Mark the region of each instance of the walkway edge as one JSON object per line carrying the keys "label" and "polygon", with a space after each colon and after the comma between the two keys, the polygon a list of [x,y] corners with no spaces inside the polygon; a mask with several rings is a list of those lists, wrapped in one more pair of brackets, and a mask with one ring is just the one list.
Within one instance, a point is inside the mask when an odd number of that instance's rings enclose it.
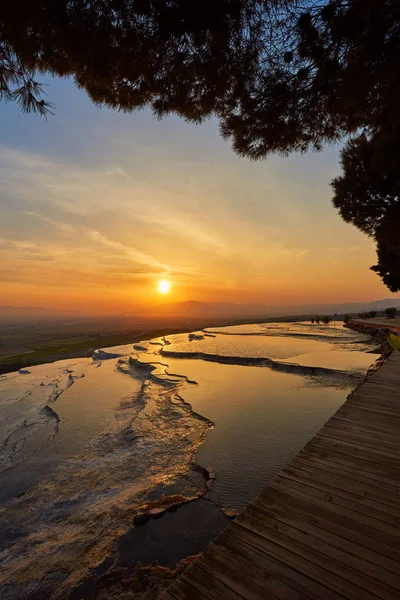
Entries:
{"label": "walkway edge", "polygon": [[350,394],[345,402],[299,453],[223,532],[206,549],[161,596],[161,600],[276,600],[322,599],[327,600],[383,600],[400,599],[400,436],[400,353],[392,352],[377,369],[371,370],[363,383]]}

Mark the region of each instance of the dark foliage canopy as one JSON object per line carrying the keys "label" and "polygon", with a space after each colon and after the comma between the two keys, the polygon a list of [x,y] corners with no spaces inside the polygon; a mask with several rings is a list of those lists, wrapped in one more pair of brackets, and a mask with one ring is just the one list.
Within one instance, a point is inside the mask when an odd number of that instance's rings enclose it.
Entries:
{"label": "dark foliage canopy", "polygon": [[393,292],[400,291],[400,217],[397,221],[393,221],[385,223],[385,227],[379,229],[376,236],[377,244],[377,251],[378,263],[370,268],[378,273],[385,285]]}
{"label": "dark foliage canopy", "polygon": [[392,130],[391,137],[380,132],[369,138],[364,134],[350,141],[342,152],[342,163],[343,174],[332,182],[334,193],[333,203],[345,221],[351,223],[376,240],[377,246],[378,264],[372,267],[380,276],[389,289],[394,292],[400,289],[400,136],[398,132]]}
{"label": "dark foliage canopy", "polygon": [[173,111],[196,123],[214,113],[220,119],[222,135],[232,139],[236,152],[254,158],[260,158],[277,151],[306,150],[363,128],[375,130],[399,121],[398,101],[400,88],[400,2],[393,0],[20,0],[2,2],[0,6],[0,88],[4,98],[17,100],[23,108],[44,111],[48,108],[39,98],[40,89],[33,76],[40,72],[74,77],[78,85],[85,89],[94,102],[129,111],[150,104],[157,116]]}
{"label": "dark foliage canopy", "polygon": [[343,157],[344,177],[335,180],[335,203],[344,218],[377,239],[379,259],[377,271],[393,289],[400,285],[388,280],[394,268],[388,257],[388,220],[397,203],[394,167],[387,175],[383,163],[374,168],[381,147],[388,156],[394,132],[400,132],[400,0],[20,0],[12,2],[4,0],[0,5],[0,99],[18,102],[23,110],[47,114],[53,107],[43,99],[37,78],[43,73],[72,77],[94,102],[125,111],[151,106],[157,117],[173,112],[196,123],[212,115],[218,118],[222,135],[231,141],[235,152],[254,160],[270,154],[321,148],[323,144],[351,136]]}

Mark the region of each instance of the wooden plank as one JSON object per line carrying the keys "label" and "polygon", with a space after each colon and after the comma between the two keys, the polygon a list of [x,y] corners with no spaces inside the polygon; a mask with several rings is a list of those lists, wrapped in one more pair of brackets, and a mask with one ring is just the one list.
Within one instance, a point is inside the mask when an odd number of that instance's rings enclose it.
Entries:
{"label": "wooden plank", "polygon": [[[383,490],[397,494],[400,492],[400,485],[396,485],[396,482],[368,473],[360,472],[359,468],[348,465],[343,466],[332,460],[322,460],[317,456],[310,454],[306,457],[299,454],[293,462],[292,465],[301,465],[305,468],[311,467],[316,468],[322,473],[331,474],[349,478],[354,481],[362,483],[372,491],[377,490]],[[396,504],[398,507],[398,499]]]}
{"label": "wooden plank", "polygon": [[400,600],[400,355],[392,354],[379,370],[369,375],[364,384],[355,390],[327,423],[299,453],[249,505],[245,511],[226,529],[171,587],[164,600],[241,600]]}
{"label": "wooden plank", "polygon": [[262,554],[270,554],[279,560],[283,561],[301,573],[316,580],[340,595],[349,596],[355,600],[376,600],[377,596],[371,593],[366,589],[361,588],[355,583],[343,577],[343,573],[339,573],[335,571],[336,566],[330,560],[325,560],[309,546],[307,554],[302,547],[278,534],[272,539],[268,537],[268,532],[263,529],[263,535],[258,534],[233,523],[229,529],[229,533],[234,534],[241,543],[245,543],[256,549]]}
{"label": "wooden plank", "polygon": [[[394,382],[391,385],[389,382],[389,375],[386,371],[385,377],[379,381],[371,377],[361,386],[353,392],[351,399],[357,397],[362,396],[369,393],[379,394],[378,400],[383,395],[390,393],[394,395],[398,392],[398,381]],[[396,364],[396,369],[398,368]]]}
{"label": "wooden plank", "polygon": [[[326,541],[328,536],[321,534],[315,535],[319,530],[305,527],[306,531],[296,522],[295,526],[289,525],[273,515],[255,514],[251,511],[245,511],[241,517],[236,523],[247,529],[296,553],[317,565],[335,573],[339,573],[348,580],[386,600],[387,596],[400,589],[399,581],[400,577],[377,565],[343,548],[345,545],[331,535],[330,542]],[[330,543],[334,540],[334,544]]]}
{"label": "wooden plank", "polygon": [[[249,505],[248,510],[255,510],[268,515],[273,514],[279,519],[294,525],[295,519],[298,523],[298,527],[302,529],[308,525],[321,530],[326,539],[331,539],[331,533],[335,539],[339,538],[342,545],[347,546],[347,541],[349,549],[358,549],[358,552],[368,560],[372,560],[383,567],[396,573],[400,573],[400,552],[394,548],[383,543],[372,537],[364,527],[357,527],[357,522],[351,522],[348,527],[349,520],[343,523],[341,519],[334,519],[335,515],[319,510],[317,514],[311,512],[308,506],[300,502],[288,503],[276,503],[269,497],[269,502],[259,502],[257,505],[253,503]],[[397,545],[396,539],[393,545]]]}
{"label": "wooden plank", "polygon": [[341,441],[335,441],[319,435],[318,433],[309,444],[315,444],[323,448],[352,456],[357,458],[366,459],[372,462],[385,467],[397,469],[400,465],[399,461],[396,459],[395,455],[388,456],[387,454],[377,451],[367,450],[366,448],[357,446],[357,444],[352,444]]}
{"label": "wooden plank", "polygon": [[[240,531],[239,536],[232,526],[227,528],[225,532],[217,538],[215,545],[221,545],[225,550],[231,551],[232,555],[239,554],[252,564],[262,564],[262,568],[274,573],[277,577],[290,583],[294,589],[298,589],[301,593],[305,593],[307,597],[314,598],[322,598],[321,593],[326,594],[326,600],[338,600],[344,597],[331,590],[321,585],[311,574],[316,570],[312,567],[308,569],[312,576],[304,574],[301,569],[293,569],[290,565],[291,562],[299,566],[303,563],[302,559],[294,554],[285,551],[281,548],[273,544],[268,545],[273,550],[267,554],[265,551],[267,541],[248,531]],[[284,560],[280,560],[283,556]]]}
{"label": "wooden plank", "polygon": [[324,491],[350,499],[357,503],[363,504],[396,517],[400,519],[400,507],[396,494],[361,483],[353,478],[337,474],[332,471],[328,472],[324,472],[317,468],[301,465],[298,462],[283,470],[279,475],[284,478],[293,479],[294,481],[303,482]]}
{"label": "wooden plank", "polygon": [[380,423],[375,423],[365,418],[358,420],[356,427],[354,424],[354,417],[352,420],[348,417],[339,415],[334,415],[324,427],[334,427],[335,429],[339,428],[344,431],[357,431],[367,437],[367,436],[371,435],[377,438],[385,439],[389,442],[395,444],[400,444],[397,427],[392,430]]}
{"label": "wooden plank", "polygon": [[254,561],[250,562],[243,557],[242,553],[230,553],[226,547],[215,544],[212,544],[204,554],[198,560],[198,565],[204,570],[209,573],[214,573],[217,566],[218,577],[223,584],[240,595],[248,594],[252,598],[258,598],[268,600],[290,600],[297,597],[300,600],[304,600],[304,595],[296,592],[295,588],[289,586],[270,572],[267,565],[262,561]]}
{"label": "wooden plank", "polygon": [[335,506],[351,512],[363,517],[365,522],[383,531],[391,532],[400,537],[400,519],[379,511],[374,507],[370,507],[368,502],[363,503],[347,498],[344,492],[340,495],[319,488],[314,486],[311,481],[296,481],[286,478],[279,477],[270,485],[275,489],[286,489],[292,494],[294,492],[307,495]]}
{"label": "wooden plank", "polygon": [[[376,417],[376,413],[371,414],[366,405],[363,406],[354,404],[350,406],[345,405],[340,409],[337,412],[332,419],[327,425],[334,425],[337,423],[337,419],[346,419],[352,421],[352,426],[358,429],[358,422],[361,427],[363,423],[373,425],[381,430],[385,430],[390,435],[394,435],[399,426],[400,421],[399,419],[395,419],[391,416],[383,416],[381,413],[378,420]],[[359,421],[357,419],[358,416]]]}
{"label": "wooden plank", "polygon": [[365,387],[361,392],[360,390],[354,393],[354,394],[349,400],[349,404],[351,405],[357,400],[361,399],[368,404],[372,404],[376,406],[383,405],[387,405],[395,410],[399,408],[397,400],[395,396],[396,392],[391,388],[387,388],[380,385],[379,387],[379,391],[377,391],[378,385],[374,383],[371,387]]}
{"label": "wooden plank", "polygon": [[[363,389],[367,389],[370,390],[374,389],[375,392],[379,394],[382,388],[386,390],[390,391],[394,393],[398,393],[398,382],[392,383],[394,384],[389,384],[387,380],[388,375],[385,376],[384,382],[375,380],[372,376],[363,384]],[[396,364],[396,369],[398,368]]]}
{"label": "wooden plank", "polygon": [[202,600],[202,598],[209,598],[208,596],[204,596],[201,591],[200,592],[192,582],[188,582],[181,577],[174,583],[173,589],[171,588],[167,591],[168,595],[168,600],[184,600],[189,597],[195,600]]}
{"label": "wooden plank", "polygon": [[315,438],[301,451],[310,455],[320,456],[324,458],[328,456],[337,463],[342,464],[350,464],[363,471],[363,473],[380,474],[390,480],[395,484],[400,482],[400,469],[390,466],[383,465],[370,460],[370,459],[363,456],[358,456],[356,457],[347,451],[347,449],[330,447],[326,448],[322,441]]}
{"label": "wooden plank", "polygon": [[397,420],[399,417],[399,407],[397,401],[393,398],[394,394],[392,391],[379,391],[379,396],[377,399],[377,392],[372,389],[372,390],[354,395],[349,402],[348,406],[350,407],[358,405],[361,405],[362,408],[367,407],[382,411],[383,412],[386,410],[391,411]]}
{"label": "wooden plank", "polygon": [[387,438],[382,439],[382,435],[377,434],[371,431],[366,435],[357,429],[352,430],[345,427],[337,428],[339,427],[327,426],[318,435],[339,440],[360,446],[369,450],[383,452],[387,453],[389,455],[394,456],[400,451],[400,443]]}
{"label": "wooden plank", "polygon": [[386,418],[382,415],[378,415],[380,419],[377,419],[375,414],[371,414],[366,408],[367,407],[352,406],[345,404],[340,408],[339,408],[335,416],[342,417],[350,417],[355,425],[357,423],[356,418],[358,417],[363,420],[367,419],[371,422],[379,422],[381,427],[386,427],[390,430],[394,430],[398,429],[398,421],[397,421],[390,417]]}
{"label": "wooden plank", "polygon": [[192,564],[180,577],[180,581],[194,585],[200,593],[200,598],[214,598],[216,595],[227,600],[241,600],[242,597],[231,589],[222,583],[211,574],[211,575],[206,571],[196,564]]}
{"label": "wooden plank", "polygon": [[261,495],[250,504],[253,506],[263,508],[265,504],[268,505],[272,497],[274,502],[280,503],[284,506],[301,506],[312,515],[316,515],[329,521],[335,525],[341,525],[359,533],[364,535],[368,534],[370,538],[390,547],[394,550],[392,556],[400,560],[399,543],[399,537],[393,534],[393,530],[389,527],[382,532],[381,524],[380,520],[373,524],[370,519],[356,512],[348,510],[336,505],[331,504],[329,501],[322,501],[306,494],[300,494],[295,490],[291,490],[287,488],[275,489],[269,487],[269,494]]}
{"label": "wooden plank", "polygon": [[399,452],[400,454],[400,446],[391,444],[390,442],[384,442],[373,437],[373,435],[363,436],[356,431],[351,432],[344,429],[329,427],[325,427],[318,435],[324,437],[335,440],[342,441],[346,443],[355,444],[359,447],[365,448],[366,450],[375,452],[384,453],[385,456],[395,456]]}
{"label": "wooden plank", "polygon": [[[373,403],[368,403],[368,399],[364,398],[364,402],[360,405],[354,402],[348,401],[339,408],[335,414],[331,417],[332,419],[338,416],[343,416],[347,414],[352,415],[353,411],[357,411],[363,419],[370,418],[370,414],[368,412],[368,407],[373,408],[377,408],[381,405]],[[392,427],[392,428],[398,423],[398,419],[386,418],[381,414],[378,422],[380,426],[387,424],[389,428]],[[353,419],[353,425],[356,426],[357,422]],[[375,421],[370,421],[372,425]]]}
{"label": "wooden plank", "polygon": [[384,406],[377,403],[369,403],[363,398],[358,399],[354,399],[349,405],[349,407],[358,407],[362,409],[362,411],[367,412],[371,414],[387,417],[396,422],[400,422],[400,412],[397,410],[390,407]]}
{"label": "wooden plank", "polygon": [[[170,590],[165,590],[163,594],[163,599],[166,600],[181,600],[182,597],[177,596],[172,594]],[[188,598],[188,596],[185,596],[185,598]]]}

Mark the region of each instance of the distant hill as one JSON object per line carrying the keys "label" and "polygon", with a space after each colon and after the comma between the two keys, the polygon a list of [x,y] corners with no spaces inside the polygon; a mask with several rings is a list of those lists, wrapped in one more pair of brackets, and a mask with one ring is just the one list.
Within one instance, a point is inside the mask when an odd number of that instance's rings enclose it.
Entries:
{"label": "distant hill", "polygon": [[400,305],[400,298],[394,300],[392,299],[379,300],[374,302],[369,303],[368,309],[378,310],[384,310],[389,307],[395,307],[393,306],[399,307]]}
{"label": "distant hill", "polygon": [[151,316],[202,317],[227,318],[242,316],[259,316],[261,317],[265,315],[266,307],[262,305],[252,304],[218,303],[211,303],[195,301],[185,301],[187,302],[171,303],[158,305],[151,308]]}
{"label": "distant hill", "polygon": [[65,314],[65,311],[59,310],[53,308],[45,307],[19,306],[4,305],[0,306],[0,317],[19,317],[25,316],[30,317],[37,316],[41,316],[45,317],[49,315],[60,315]]}
{"label": "distant hill", "polygon": [[[120,317],[129,316],[141,319],[149,317],[158,319],[169,318],[214,319],[222,320],[229,319],[259,319],[289,316],[356,313],[371,310],[381,311],[388,307],[395,306],[400,309],[400,297],[367,302],[296,305],[283,305],[271,306],[259,304],[220,303],[193,301],[174,303],[166,303],[149,307],[145,307],[139,311],[122,314],[114,314],[114,317]],[[36,318],[53,318],[71,316],[93,317],[93,314],[87,314],[87,311],[78,312],[50,307],[21,306],[3,305],[0,309],[0,318],[5,319]],[[97,319],[111,315],[102,315],[96,314]]]}
{"label": "distant hill", "polygon": [[162,304],[143,310],[143,314],[160,317],[222,318],[253,318],[321,314],[342,314],[373,310],[379,311],[392,306],[400,307],[400,297],[395,299],[389,299],[367,302],[299,305],[285,305],[271,306],[256,304],[213,303],[194,301]]}

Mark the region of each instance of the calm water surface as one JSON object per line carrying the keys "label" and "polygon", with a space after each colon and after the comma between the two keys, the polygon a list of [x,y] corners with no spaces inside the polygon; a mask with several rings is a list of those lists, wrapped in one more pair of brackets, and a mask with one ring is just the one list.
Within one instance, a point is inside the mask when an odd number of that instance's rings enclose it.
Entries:
{"label": "calm water surface", "polygon": [[[370,338],[337,326],[272,323],[214,329],[97,351],[91,359],[77,359],[29,368],[29,372],[12,373],[0,378],[0,576],[1,598],[94,598],[95,579],[116,568],[133,568],[137,561],[151,563],[154,559],[167,566],[201,550],[227,522],[221,507],[242,509],[304,445],[343,402],[375,359]],[[216,479],[203,498],[136,529],[132,518],[146,506],[164,499],[204,493],[204,480],[197,466],[213,469]]]}

